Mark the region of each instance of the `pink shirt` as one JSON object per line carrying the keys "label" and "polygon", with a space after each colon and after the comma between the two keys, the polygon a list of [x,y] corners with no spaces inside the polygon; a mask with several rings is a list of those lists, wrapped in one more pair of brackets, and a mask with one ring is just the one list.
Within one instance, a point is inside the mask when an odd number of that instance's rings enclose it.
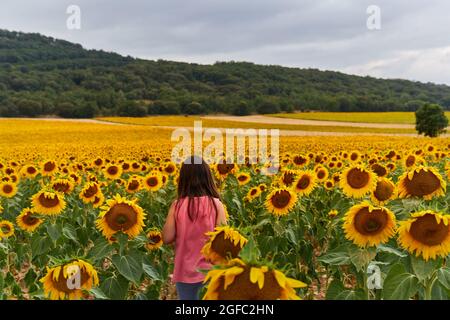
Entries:
{"label": "pink shirt", "polygon": [[[172,282],[195,283],[200,282],[204,280],[205,275],[197,270],[200,269],[210,269],[212,265],[201,255],[201,250],[208,239],[208,237],[204,234],[214,230],[216,223],[216,212],[213,204],[207,196],[193,198],[192,200],[194,209],[198,207],[197,218],[192,221],[189,218],[187,209],[188,203],[188,198],[180,199],[181,203],[178,205],[178,209],[175,213],[176,229],[175,252],[175,260]],[[220,200],[214,198],[217,208],[219,208]]]}

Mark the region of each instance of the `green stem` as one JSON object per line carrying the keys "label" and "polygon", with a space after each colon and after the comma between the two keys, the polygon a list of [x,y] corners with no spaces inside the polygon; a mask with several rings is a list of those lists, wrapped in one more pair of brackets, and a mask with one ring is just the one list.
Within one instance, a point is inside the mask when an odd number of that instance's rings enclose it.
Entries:
{"label": "green stem", "polygon": [[424,299],[427,300],[431,300],[432,298],[432,289],[436,280],[437,280],[436,273],[435,271],[431,277],[426,280],[425,284],[425,288]]}

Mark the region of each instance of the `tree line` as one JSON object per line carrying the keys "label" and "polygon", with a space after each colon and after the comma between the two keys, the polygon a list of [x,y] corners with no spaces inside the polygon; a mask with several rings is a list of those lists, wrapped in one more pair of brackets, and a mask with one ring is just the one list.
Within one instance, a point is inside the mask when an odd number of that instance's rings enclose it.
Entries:
{"label": "tree line", "polygon": [[6,117],[56,115],[63,117],[80,118],[99,116],[131,116],[224,113],[239,115],[316,110],[356,112],[361,111],[415,111],[425,103],[436,103],[448,110],[450,106],[450,86],[402,80],[388,80],[348,75],[338,72],[293,68],[269,65],[258,65],[246,62],[218,62],[212,65],[192,64],[160,60],[154,61],[138,59],[100,50],[86,50],[80,45],[37,34],[0,30],[0,116]]}

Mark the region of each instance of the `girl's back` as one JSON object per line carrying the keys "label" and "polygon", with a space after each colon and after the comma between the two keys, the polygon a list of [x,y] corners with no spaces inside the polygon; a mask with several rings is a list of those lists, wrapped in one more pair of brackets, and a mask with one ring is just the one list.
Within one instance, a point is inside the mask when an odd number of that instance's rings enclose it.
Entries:
{"label": "girl's back", "polygon": [[221,204],[219,199],[210,198],[209,196],[191,197],[191,208],[195,208],[196,214],[194,219],[190,218],[188,214],[189,198],[183,198],[177,201],[175,205],[176,236],[175,245],[175,261],[173,277],[173,282],[196,283],[204,280],[204,275],[198,272],[199,269],[209,269],[211,266],[201,254],[201,250],[207,240],[206,233],[214,230],[216,223],[216,215],[217,209]]}

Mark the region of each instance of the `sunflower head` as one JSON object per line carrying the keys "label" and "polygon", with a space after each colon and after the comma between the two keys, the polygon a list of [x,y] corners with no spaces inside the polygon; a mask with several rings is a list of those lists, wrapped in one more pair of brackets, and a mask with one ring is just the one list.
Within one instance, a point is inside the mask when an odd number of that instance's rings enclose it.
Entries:
{"label": "sunflower head", "polygon": [[395,199],[397,195],[397,190],[395,184],[390,180],[392,179],[384,178],[378,178],[377,183],[376,189],[371,193],[371,199],[373,203],[379,205],[383,205],[390,201],[391,200]]}
{"label": "sunflower head", "polygon": [[450,231],[449,220],[447,216],[430,210],[426,210],[412,214],[408,220],[399,222],[398,235],[398,241],[400,245],[411,253],[415,252],[416,256],[422,256],[424,260],[433,259],[439,256],[446,257],[450,252]]}
{"label": "sunflower head", "polygon": [[384,207],[375,207],[367,202],[362,202],[362,203],[354,206],[345,214],[343,227],[346,238],[350,240],[355,244],[361,247],[372,246],[387,242],[395,233],[396,220],[394,214],[388,209]]}
{"label": "sunflower head", "polygon": [[18,188],[16,184],[12,182],[2,182],[4,183],[0,183],[0,195],[6,198],[12,198],[17,194]]}
{"label": "sunflower head", "polygon": [[131,201],[118,195],[117,195],[112,199],[107,201],[107,205],[102,207],[102,211],[96,221],[97,228],[102,231],[103,235],[109,240],[115,233],[120,232],[127,234],[129,238],[134,238],[141,232],[144,226],[144,220],[145,214],[142,208],[136,204],[136,200]]}
{"label": "sunflower head", "polygon": [[109,165],[104,169],[104,173],[105,177],[111,180],[119,179],[121,176],[123,172],[123,170],[121,166],[113,164],[110,165]]}
{"label": "sunflower head", "polygon": [[52,190],[48,191],[46,190],[42,190],[36,194],[32,198],[32,204],[33,210],[37,213],[47,215],[54,215],[59,214],[65,209],[66,205],[63,194]]}
{"label": "sunflower head", "polygon": [[215,264],[221,263],[225,263],[227,260],[237,258],[243,246],[247,243],[247,239],[241,235],[238,231],[228,226],[221,227],[216,227],[214,231],[207,233],[209,239],[200,252],[210,261]]}
{"label": "sunflower head", "polygon": [[367,194],[373,191],[376,187],[376,175],[371,171],[361,166],[357,165],[358,166],[351,166],[344,170],[340,177],[340,185],[345,195],[349,197],[358,198],[362,198]]}
{"label": "sunflower head", "polygon": [[44,295],[53,300],[72,299],[81,299],[84,290],[89,290],[94,286],[98,285],[99,281],[97,273],[93,266],[87,262],[80,259],[76,259],[67,263],[60,265],[51,268],[47,267],[47,274],[39,281],[43,283],[44,291]]}
{"label": "sunflower head", "polygon": [[16,221],[17,225],[23,230],[31,233],[35,231],[43,222],[43,220],[37,217],[35,212],[31,209],[30,208],[26,208],[22,210],[22,212],[17,216]]}
{"label": "sunflower head", "polygon": [[292,170],[284,170],[281,175],[280,180],[280,181],[284,186],[288,187],[292,186],[296,179],[296,172]]}
{"label": "sunflower head", "polygon": [[163,176],[159,172],[153,171],[143,179],[143,185],[145,189],[150,191],[155,192],[162,188],[163,186]]}
{"label": "sunflower head", "polygon": [[307,196],[313,191],[316,186],[316,176],[314,172],[310,171],[299,171],[297,174],[297,179],[294,183],[293,187],[296,192],[301,196]]}
{"label": "sunflower head", "polygon": [[80,192],[79,196],[85,204],[86,203],[91,203],[95,201],[95,197],[100,193],[101,193],[100,185],[96,182],[90,182],[86,183],[82,190]]}
{"label": "sunflower head", "polygon": [[269,194],[267,196],[265,203],[265,205],[268,211],[276,216],[280,216],[287,215],[292,209],[295,205],[297,201],[297,195],[289,189],[285,188],[276,188]]}
{"label": "sunflower head", "polygon": [[147,242],[145,246],[149,251],[155,250],[159,248],[163,245],[162,235],[160,231],[158,230],[150,230],[147,234]]}
{"label": "sunflower head", "polygon": [[442,178],[438,171],[432,167],[420,166],[406,172],[400,177],[399,176],[398,187],[399,197],[403,198],[410,197],[420,197],[426,200],[430,200],[435,196],[441,196],[445,194],[446,188],[446,182]]}
{"label": "sunflower head", "polygon": [[247,192],[247,194],[245,198],[246,201],[251,202],[255,199],[259,197],[260,196],[262,192],[260,188],[257,186],[252,188]]}
{"label": "sunflower head", "polygon": [[238,182],[239,185],[241,186],[246,185],[249,181],[250,183],[251,178],[249,174],[245,172],[241,172],[236,174],[236,178]]}
{"label": "sunflower head", "polygon": [[74,188],[74,184],[72,180],[70,179],[58,179],[53,182],[52,183],[52,189],[58,192],[62,193],[67,194],[71,193]]}
{"label": "sunflower head", "polygon": [[2,220],[1,222],[0,220],[0,239],[10,237],[14,235],[14,227],[12,223],[6,220]]}
{"label": "sunflower head", "polygon": [[294,288],[303,288],[307,285],[297,280],[289,278],[281,271],[264,266],[248,265],[238,259],[234,259],[227,265],[218,267],[209,271],[204,282],[208,282],[206,294],[203,298],[205,300],[289,300],[300,300]]}

